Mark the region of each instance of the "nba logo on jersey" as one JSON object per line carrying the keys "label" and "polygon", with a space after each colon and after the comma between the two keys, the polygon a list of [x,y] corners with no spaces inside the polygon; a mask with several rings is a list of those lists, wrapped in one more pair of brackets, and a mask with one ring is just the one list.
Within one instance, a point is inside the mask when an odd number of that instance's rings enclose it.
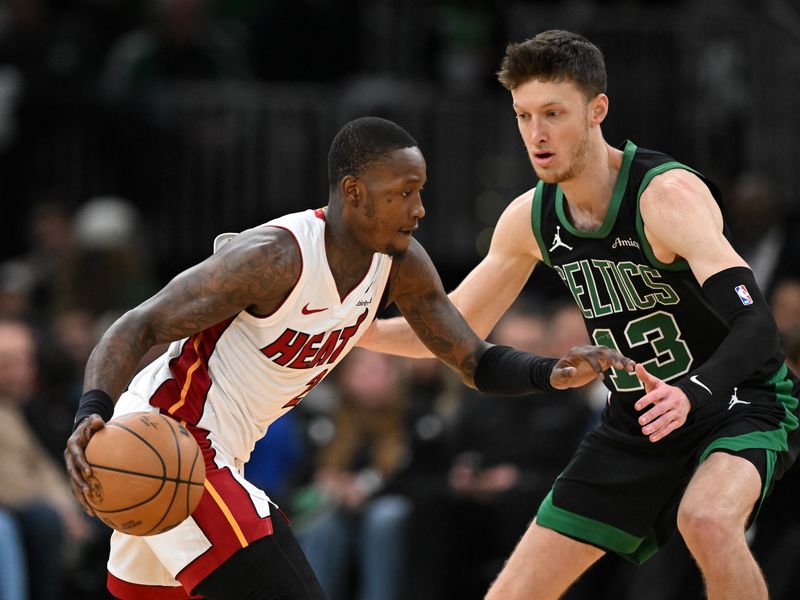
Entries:
{"label": "nba logo on jersey", "polygon": [[745,285],[739,285],[734,288],[741,301],[743,305],[747,306],[753,304],[753,301]]}

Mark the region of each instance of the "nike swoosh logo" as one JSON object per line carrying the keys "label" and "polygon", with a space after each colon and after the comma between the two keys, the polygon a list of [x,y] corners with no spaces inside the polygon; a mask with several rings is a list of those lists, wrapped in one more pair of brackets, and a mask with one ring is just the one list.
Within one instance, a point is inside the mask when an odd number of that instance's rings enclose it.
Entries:
{"label": "nike swoosh logo", "polygon": [[310,309],[308,304],[307,304],[301,309],[301,313],[304,315],[308,315],[320,312],[327,310],[327,306],[326,308],[313,309]]}
{"label": "nike swoosh logo", "polygon": [[709,394],[713,395],[713,392],[705,385],[701,382],[699,380],[696,375],[690,377],[690,381],[701,387],[706,390]]}

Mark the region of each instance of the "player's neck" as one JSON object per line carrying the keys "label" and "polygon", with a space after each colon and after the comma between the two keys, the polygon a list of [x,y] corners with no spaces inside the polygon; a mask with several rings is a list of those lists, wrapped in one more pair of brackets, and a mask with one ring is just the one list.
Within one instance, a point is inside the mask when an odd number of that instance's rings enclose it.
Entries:
{"label": "player's neck", "polygon": [[325,248],[329,267],[340,293],[344,295],[362,278],[372,262],[373,254],[357,241],[347,230],[341,218],[341,213],[334,210],[327,210],[326,215]]}
{"label": "player's neck", "polygon": [[623,153],[607,144],[601,137],[599,143],[593,145],[585,167],[574,177],[559,184],[564,194],[571,220],[576,227],[583,230],[594,230],[603,223],[611,201],[614,189],[621,166]]}

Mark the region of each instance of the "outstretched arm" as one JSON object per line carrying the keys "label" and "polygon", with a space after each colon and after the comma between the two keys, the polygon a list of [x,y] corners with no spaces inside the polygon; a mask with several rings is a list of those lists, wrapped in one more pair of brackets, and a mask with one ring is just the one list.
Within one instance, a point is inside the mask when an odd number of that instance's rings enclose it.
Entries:
{"label": "outstretched arm", "polygon": [[[530,225],[531,200],[533,192],[529,191],[517,198],[502,214],[495,229],[488,254],[449,296],[453,303],[479,337],[485,338],[517,297],[530,276],[534,267],[540,258],[540,253]],[[404,317],[375,321],[359,341],[360,345],[376,351],[415,358],[430,357],[431,353],[417,336]]]}
{"label": "outstretched arm", "polygon": [[432,353],[459,373],[465,384],[483,391],[502,394],[523,394],[539,390],[560,389],[583,385],[596,378],[602,378],[602,372],[611,367],[633,371],[633,363],[609,348],[594,346],[575,348],[560,359],[546,359],[505,347],[488,344],[478,337],[447,297],[435,268],[422,247],[414,240],[407,253],[397,260],[390,295],[418,337]]}
{"label": "outstretched arm", "polygon": [[73,493],[88,513],[93,514],[83,497],[82,489],[89,489],[84,479],[92,473],[85,459],[84,450],[91,436],[102,427],[113,411],[113,404],[131,380],[142,357],[154,345],[181,339],[210,327],[246,309],[251,309],[260,314],[269,314],[293,287],[299,276],[301,266],[299,250],[292,236],[282,229],[262,227],[240,234],[236,239],[200,264],[177,276],[154,296],[118,319],[105,333],[91,354],[86,366],[84,382],[84,394],[76,418],[76,427],[68,442],[64,455]]}
{"label": "outstretched arm", "polygon": [[730,328],[728,334],[708,361],[670,385],[643,372],[639,374],[647,393],[635,404],[638,411],[653,406],[639,418],[645,434],[654,442],[683,424],[691,408],[729,392],[739,383],[765,364],[778,350],[777,330],[770,311],[747,264],[734,250],[724,236],[721,213],[708,188],[697,176],[687,171],[674,170],[655,177],[642,196],[641,208],[646,234],[657,257],[664,262],[671,262],[678,257],[686,259],[709,301]]}

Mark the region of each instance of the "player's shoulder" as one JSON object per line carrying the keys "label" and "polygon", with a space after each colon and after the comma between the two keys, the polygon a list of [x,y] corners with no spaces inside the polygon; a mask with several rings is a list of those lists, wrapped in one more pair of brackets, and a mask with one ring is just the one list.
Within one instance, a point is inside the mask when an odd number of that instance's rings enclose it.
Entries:
{"label": "player's shoulder", "polygon": [[242,231],[218,250],[217,254],[220,259],[230,264],[239,264],[251,267],[266,267],[271,269],[285,271],[287,275],[302,268],[303,256],[295,234],[286,228],[265,224]]}
{"label": "player's shoulder", "polygon": [[642,198],[656,198],[665,202],[672,201],[679,201],[687,195],[703,191],[708,191],[708,187],[696,173],[686,168],[675,167],[667,170],[654,176],[642,193]]}
{"label": "player's shoulder", "polygon": [[713,223],[715,227],[721,229],[722,225],[722,216],[711,190],[701,178],[693,172],[685,169],[671,169],[654,177],[641,196],[639,204],[642,219],[648,230],[666,238],[687,230],[702,226],[706,223]]}
{"label": "player's shoulder", "polygon": [[503,214],[509,213],[517,215],[523,212],[529,214],[531,210],[536,187],[533,187],[517,196],[508,206],[505,210]]}
{"label": "player's shoulder", "polygon": [[421,243],[414,238],[412,238],[408,248],[404,253],[393,257],[390,277],[393,291],[397,292],[417,287],[421,284],[428,283],[438,278],[438,273],[429,255]]}
{"label": "player's shoulder", "polygon": [[515,246],[519,250],[524,250],[527,246],[534,244],[532,224],[532,210],[535,187],[516,197],[505,209],[498,220],[492,239],[492,245],[496,248],[498,244]]}

